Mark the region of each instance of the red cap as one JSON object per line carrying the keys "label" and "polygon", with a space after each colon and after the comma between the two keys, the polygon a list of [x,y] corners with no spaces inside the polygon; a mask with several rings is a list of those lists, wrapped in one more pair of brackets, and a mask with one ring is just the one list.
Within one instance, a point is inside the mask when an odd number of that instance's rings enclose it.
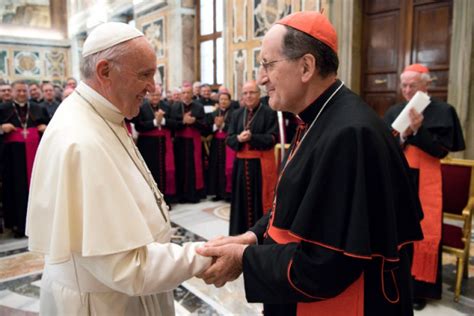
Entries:
{"label": "red cap", "polygon": [[425,66],[421,64],[413,64],[408,66],[402,71],[404,72],[409,71],[423,73],[429,73],[429,69]]}
{"label": "red cap", "polygon": [[276,22],[276,23],[288,26],[305,33],[318,40],[322,42],[328,46],[337,54],[337,35],[333,27],[329,21],[325,16],[318,12],[314,11],[303,11],[301,12],[296,12],[287,16]]}

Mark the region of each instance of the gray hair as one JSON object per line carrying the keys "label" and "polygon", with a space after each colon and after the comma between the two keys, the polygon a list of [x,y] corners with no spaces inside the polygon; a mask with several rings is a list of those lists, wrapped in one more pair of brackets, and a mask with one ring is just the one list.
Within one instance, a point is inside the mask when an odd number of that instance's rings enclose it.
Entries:
{"label": "gray hair", "polygon": [[429,73],[421,73],[421,80],[422,80],[427,83],[430,83],[432,80],[432,78]]}
{"label": "gray hair", "polygon": [[319,71],[319,75],[324,78],[331,74],[337,74],[337,71],[339,64],[337,53],[324,43],[306,34],[291,27],[286,26],[287,31],[283,38],[282,49],[283,55],[290,59],[298,59],[306,54],[310,54],[314,56],[316,61],[316,66]]}
{"label": "gray hair", "polygon": [[83,59],[80,69],[82,79],[90,79],[94,76],[96,69],[97,63],[101,60],[106,60],[110,62],[114,66],[120,70],[120,65],[118,61],[124,56],[125,56],[128,50],[128,46],[129,41],[121,43],[104,50],[85,57]]}

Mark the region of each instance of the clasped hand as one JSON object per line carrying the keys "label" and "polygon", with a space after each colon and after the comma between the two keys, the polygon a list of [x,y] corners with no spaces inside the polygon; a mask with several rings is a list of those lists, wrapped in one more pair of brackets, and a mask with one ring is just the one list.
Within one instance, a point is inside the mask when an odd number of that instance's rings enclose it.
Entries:
{"label": "clasped hand", "polygon": [[203,279],[206,284],[213,284],[217,287],[222,287],[226,282],[236,280],[242,272],[242,259],[245,248],[250,244],[255,242],[255,238],[247,233],[242,235],[229,237],[219,237],[208,242],[202,247],[197,249],[198,254],[209,257],[213,257],[212,265],[199,274],[197,277]]}

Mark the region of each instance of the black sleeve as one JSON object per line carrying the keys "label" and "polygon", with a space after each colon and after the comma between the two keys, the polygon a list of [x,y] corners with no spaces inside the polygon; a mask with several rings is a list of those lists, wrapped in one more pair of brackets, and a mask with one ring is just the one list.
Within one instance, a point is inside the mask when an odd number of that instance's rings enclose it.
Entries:
{"label": "black sleeve", "polygon": [[238,117],[239,119],[238,111],[234,111],[232,114],[232,118],[231,118],[228,130],[228,135],[226,139],[226,141],[227,145],[233,149],[233,150],[238,151],[242,148],[242,143],[240,143],[237,139],[238,133],[239,135],[238,126]]}
{"label": "black sleeve", "polygon": [[167,126],[171,129],[176,130],[180,130],[182,129],[186,126],[183,122],[183,117],[181,112],[181,108],[182,104],[180,103],[173,103],[170,107],[170,114],[168,119],[167,117]]}
{"label": "black sleeve", "polygon": [[271,213],[270,211],[265,214],[257,221],[253,227],[249,228],[249,231],[254,232],[257,237],[258,241],[258,245],[263,243],[264,234],[268,225]]}
{"label": "black sleeve", "polygon": [[243,272],[245,285],[246,297],[249,302],[278,303],[311,302],[334,297],[340,294],[360,276],[367,261],[362,259],[347,256],[339,252],[310,243],[302,242],[301,244],[291,243],[283,245],[267,245],[247,246],[243,256]]}
{"label": "black sleeve", "polygon": [[153,115],[147,115],[146,110],[142,107],[140,110],[139,115],[132,120],[132,121],[135,125],[135,129],[139,132],[144,132],[152,130],[156,128],[154,124],[154,117],[153,113],[148,113]]}
{"label": "black sleeve", "polygon": [[448,132],[443,128],[439,128],[435,130],[430,130],[421,126],[418,130],[416,135],[413,135],[407,138],[406,143],[413,145],[419,148],[430,155],[441,159],[445,157],[449,152],[449,150],[441,145],[439,138],[442,135]]}
{"label": "black sleeve", "polygon": [[276,137],[278,133],[277,114],[272,110],[268,110],[265,114],[264,130],[260,133],[252,133],[252,136],[249,142],[250,146],[254,148],[261,149],[269,149],[274,146],[276,141]]}
{"label": "black sleeve", "polygon": [[204,108],[200,103],[199,105],[196,109],[193,114],[194,115],[196,119],[194,123],[189,126],[192,127],[193,127],[199,130],[200,132],[205,133],[207,130],[207,125],[206,118],[204,110]]}

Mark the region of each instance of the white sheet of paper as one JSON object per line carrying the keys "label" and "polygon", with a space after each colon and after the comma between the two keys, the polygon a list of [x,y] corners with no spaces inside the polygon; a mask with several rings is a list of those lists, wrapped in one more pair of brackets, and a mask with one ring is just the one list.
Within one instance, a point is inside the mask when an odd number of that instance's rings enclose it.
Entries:
{"label": "white sheet of paper", "polygon": [[212,105],[205,105],[204,107],[204,111],[207,115],[207,113],[212,113],[215,109],[216,108]]}
{"label": "white sheet of paper", "polygon": [[403,133],[408,127],[410,125],[409,112],[411,108],[415,108],[418,113],[422,113],[425,108],[427,107],[430,102],[430,97],[425,93],[418,90],[413,97],[404,108],[399,115],[392,124],[392,128],[398,131],[399,133]]}

